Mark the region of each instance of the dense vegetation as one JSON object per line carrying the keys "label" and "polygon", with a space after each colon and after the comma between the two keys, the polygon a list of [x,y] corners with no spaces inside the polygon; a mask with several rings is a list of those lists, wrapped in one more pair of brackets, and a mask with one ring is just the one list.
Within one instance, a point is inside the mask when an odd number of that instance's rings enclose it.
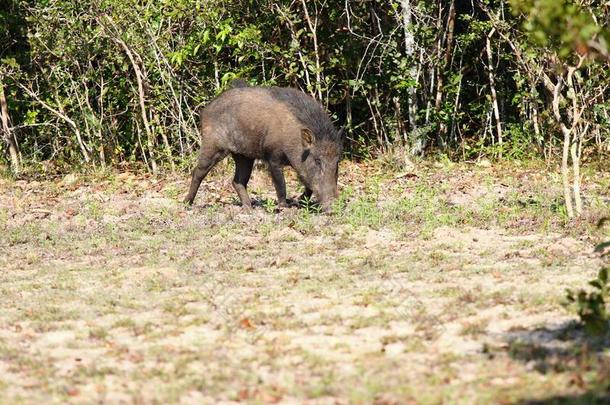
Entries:
{"label": "dense vegetation", "polygon": [[[214,403],[223,402],[487,404],[610,403],[610,218],[610,189],[610,0],[0,0],[0,283],[0,403]],[[197,110],[225,90],[236,77],[255,85],[297,87],[319,100],[348,135],[339,173],[339,196],[330,215],[319,215],[316,203],[279,209],[271,178],[254,175],[248,184],[253,210],[243,211],[231,186],[231,158],[207,177],[194,207],[182,203],[199,140]],[[288,198],[305,191],[295,173],[286,173]]]}
{"label": "dense vegetation", "polygon": [[5,0],[0,7],[0,87],[3,104],[3,135],[12,164],[47,161],[56,164],[104,165],[135,161],[143,162],[152,170],[181,164],[197,145],[195,110],[220,92],[235,77],[247,78],[252,84],[297,86],[320,100],[349,134],[349,154],[358,157],[394,150],[417,155],[434,149],[465,160],[480,156],[515,158],[537,155],[552,159],[563,153],[564,160],[578,161],[584,150],[607,152],[610,148],[609,90],[610,76],[607,35],[601,30],[610,20],[609,3],[589,0],[477,0],[472,2],[403,0],[399,1],[285,0],[172,0],[154,1],[132,0]]}

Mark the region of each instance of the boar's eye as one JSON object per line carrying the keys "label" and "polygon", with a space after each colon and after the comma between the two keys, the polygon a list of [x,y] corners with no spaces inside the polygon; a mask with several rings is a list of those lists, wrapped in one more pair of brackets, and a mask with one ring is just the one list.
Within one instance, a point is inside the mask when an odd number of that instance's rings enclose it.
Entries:
{"label": "boar's eye", "polygon": [[316,165],[320,167],[321,167],[322,163],[320,159],[318,158],[317,158],[314,160]]}

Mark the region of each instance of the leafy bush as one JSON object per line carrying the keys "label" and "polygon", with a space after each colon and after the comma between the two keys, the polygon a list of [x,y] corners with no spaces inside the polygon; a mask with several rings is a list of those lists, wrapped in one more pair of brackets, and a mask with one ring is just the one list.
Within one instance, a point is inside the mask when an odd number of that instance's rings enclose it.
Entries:
{"label": "leafy bush", "polygon": [[606,299],[608,298],[610,290],[610,284],[608,284],[608,268],[604,268],[600,270],[596,279],[590,281],[589,284],[596,290],[589,292],[582,289],[577,292],[567,289],[567,306],[574,307],[583,325],[588,333],[597,335],[606,333],[608,330],[608,323],[609,319],[606,304]]}
{"label": "leafy bush", "polygon": [[[148,2],[132,0],[47,1],[3,0],[0,10],[0,88],[4,88],[8,117],[19,154],[26,164],[49,161],[58,167],[99,166],[141,162],[152,170],[187,167],[199,141],[197,111],[225,88],[237,76],[253,84],[294,86],[316,97],[347,132],[346,154],[364,159],[399,148],[417,156],[437,149],[451,158],[474,159],[482,155],[520,159],[543,151],[545,156],[555,156],[554,149],[563,140],[552,107],[553,85],[564,83],[568,64],[579,54],[608,55],[608,8],[604,1],[577,5],[571,0],[511,0],[471,2],[410,0],[333,2],[319,0],[219,1],[183,0]],[[583,150],[595,141],[600,149],[608,143],[608,110],[610,70],[607,63],[585,63],[574,76],[575,86],[560,86],[560,108],[565,116],[572,101],[593,107],[582,110],[582,120],[594,136],[586,137]]]}
{"label": "leafy bush", "polygon": [[[595,289],[592,291],[587,291],[583,289],[575,291],[568,289],[566,299],[567,299],[566,306],[575,309],[587,333],[595,335],[604,334],[608,332],[610,318],[606,303],[610,295],[610,283],[608,283],[608,275],[610,268],[606,267],[601,269],[598,274],[597,278],[590,281],[589,285]],[[594,251],[601,253],[602,258],[610,255],[610,251],[605,251],[610,245],[610,241],[599,244]],[[601,226],[610,219],[606,218],[600,221],[599,226]]]}

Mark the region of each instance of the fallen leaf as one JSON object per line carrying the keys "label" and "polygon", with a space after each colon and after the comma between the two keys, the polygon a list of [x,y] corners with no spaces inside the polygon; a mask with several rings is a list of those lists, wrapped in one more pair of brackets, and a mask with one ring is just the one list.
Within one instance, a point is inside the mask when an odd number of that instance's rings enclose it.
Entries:
{"label": "fallen leaf", "polygon": [[240,326],[245,329],[253,329],[254,327],[253,325],[248,318],[243,318],[240,322]]}
{"label": "fallen leaf", "polygon": [[243,401],[244,400],[246,400],[250,398],[250,394],[249,389],[246,388],[241,390],[238,393],[238,398]]}

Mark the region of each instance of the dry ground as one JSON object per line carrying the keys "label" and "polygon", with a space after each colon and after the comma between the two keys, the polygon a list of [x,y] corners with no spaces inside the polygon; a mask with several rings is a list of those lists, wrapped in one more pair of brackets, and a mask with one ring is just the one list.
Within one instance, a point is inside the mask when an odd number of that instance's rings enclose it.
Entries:
{"label": "dry ground", "polygon": [[[378,162],[366,165],[342,164],[342,198],[334,216],[319,215],[304,209],[275,210],[271,183],[263,172],[255,172],[250,189],[257,206],[252,212],[241,211],[230,185],[230,167],[223,166],[204,182],[194,208],[186,209],[179,201],[188,186],[187,176],[152,177],[133,173],[100,173],[22,180],[0,180],[0,403],[174,403],[195,404],[240,401],[252,403],[421,403],[426,404],[529,403],[534,400],[563,403],[605,403],[610,387],[610,355],[603,345],[592,345],[574,323],[575,317],[561,306],[566,287],[579,288],[595,275],[602,263],[591,251],[604,234],[594,229],[595,220],[608,213],[610,176],[598,173],[585,179],[587,216],[579,222],[565,222],[557,174],[540,168],[430,165],[399,173]],[[290,194],[298,195],[294,180],[289,181]]]}

